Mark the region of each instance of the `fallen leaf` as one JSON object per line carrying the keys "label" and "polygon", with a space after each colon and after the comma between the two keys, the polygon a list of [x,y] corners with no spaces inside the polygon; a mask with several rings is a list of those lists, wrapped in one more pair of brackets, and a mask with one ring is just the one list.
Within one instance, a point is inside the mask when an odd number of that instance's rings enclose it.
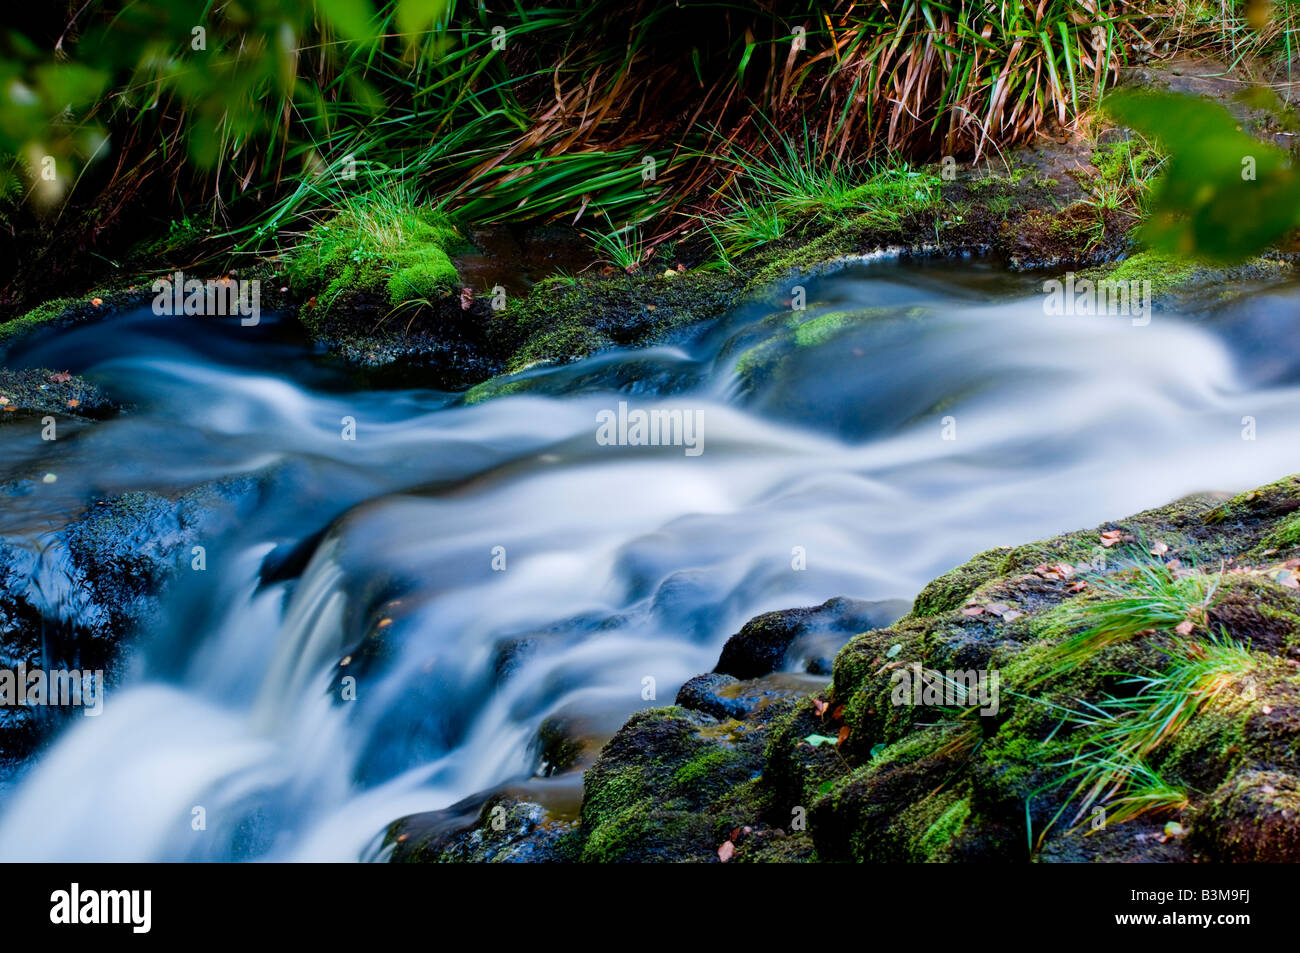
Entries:
{"label": "fallen leaf", "polygon": [[1178,634],[1186,636],[1191,634],[1195,627],[1194,623],[1190,620],[1184,620],[1175,627],[1175,630]]}
{"label": "fallen leaf", "polygon": [[843,744],[848,738],[850,734],[850,727],[847,725],[843,725],[838,734],[837,743],[836,741],[837,747]]}
{"label": "fallen leaf", "polygon": [[997,616],[1001,617],[1011,609],[1007,604],[999,602],[989,603],[986,607],[987,611]]}
{"label": "fallen leaf", "polygon": [[94,307],[99,307],[102,303],[102,299],[97,297],[92,298],[91,302]]}
{"label": "fallen leaf", "polygon": [[832,720],[837,722],[842,721],[844,713],[845,707],[842,703],[834,709],[831,714]]}
{"label": "fallen leaf", "polygon": [[838,744],[837,738],[818,734],[812,734],[802,739],[812,747],[818,747],[824,744]]}
{"label": "fallen leaf", "polygon": [[970,606],[962,609],[961,612],[964,616],[973,617],[981,615],[984,611],[984,607],[978,606]]}
{"label": "fallen leaf", "polygon": [[889,649],[886,654],[886,658],[894,658],[901,652],[903,647],[901,643],[894,643]]}
{"label": "fallen leaf", "polygon": [[66,406],[70,408],[75,408],[79,406],[80,402],[77,398],[73,398],[66,401]]}
{"label": "fallen leaf", "polygon": [[1166,837],[1182,837],[1186,832],[1182,825],[1176,821],[1168,821],[1164,828],[1164,833]]}
{"label": "fallen leaf", "polygon": [[820,717],[824,715],[828,707],[828,703],[820,699],[814,698],[812,702],[816,715]]}
{"label": "fallen leaf", "polygon": [[1010,622],[1024,615],[1023,612],[1016,610],[1009,610],[1002,615],[1003,621]]}
{"label": "fallen leaf", "polygon": [[1169,545],[1161,541],[1156,541],[1149,551],[1152,556],[1159,556],[1164,554],[1169,551]]}
{"label": "fallen leaf", "polygon": [[1266,704],[1262,706],[1262,712],[1267,715],[1272,713],[1273,710],[1271,706]]}
{"label": "fallen leaf", "polygon": [[725,863],[729,861],[734,855],[735,851],[735,847],[732,841],[728,840],[721,845],[718,849],[717,854],[720,862]]}
{"label": "fallen leaf", "polygon": [[65,371],[63,372],[57,372],[50,375],[49,380],[54,383],[64,383],[72,380],[72,376],[69,372]]}

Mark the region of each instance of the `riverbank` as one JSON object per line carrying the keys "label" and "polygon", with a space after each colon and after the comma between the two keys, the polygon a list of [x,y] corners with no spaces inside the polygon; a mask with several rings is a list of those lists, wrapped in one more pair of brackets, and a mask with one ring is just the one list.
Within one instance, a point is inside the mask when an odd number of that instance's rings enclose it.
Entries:
{"label": "riverbank", "polygon": [[498,794],[481,803],[396,821],[385,838],[395,861],[771,862],[847,860],[889,862],[975,861],[1244,862],[1300,860],[1300,480],[1291,477],[1229,499],[1198,497],[1052,539],[983,553],[929,584],[900,621],[853,636],[836,656],[831,683],[813,693],[794,690],[775,676],[809,618],[832,610],[793,610],[756,619],[729,641],[714,673],[688,680],[672,706],[639,712],[605,745],[585,776],[579,820],[552,818],[543,806]]}

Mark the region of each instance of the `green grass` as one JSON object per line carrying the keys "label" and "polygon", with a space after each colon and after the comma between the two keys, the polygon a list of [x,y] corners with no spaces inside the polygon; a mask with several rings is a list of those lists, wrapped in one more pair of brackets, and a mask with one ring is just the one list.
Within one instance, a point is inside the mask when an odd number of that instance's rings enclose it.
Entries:
{"label": "green grass", "polygon": [[1091,593],[1065,605],[1046,628],[1046,636],[1060,640],[1053,648],[1050,661],[1036,681],[1057,676],[1075,667],[1105,648],[1128,640],[1148,631],[1172,631],[1185,622],[1197,628],[1205,625],[1207,610],[1213,603],[1221,575],[1183,569],[1173,570],[1159,560],[1139,552],[1134,567],[1108,575],[1086,575]]}
{"label": "green grass", "polygon": [[1059,765],[1069,770],[1059,783],[1077,782],[1070,801],[1079,803],[1073,823],[1079,823],[1095,804],[1105,805],[1108,823],[1118,823],[1152,811],[1179,809],[1188,805],[1187,793],[1168,783],[1147,762],[1154,752],[1184,729],[1206,705],[1238,684],[1257,665],[1248,649],[1222,635],[1200,641],[1179,640],[1171,650],[1173,661],[1162,671],[1125,676],[1120,684],[1131,691],[1107,697],[1066,718],[1083,735],[1075,755]]}
{"label": "green grass", "polygon": [[319,306],[325,310],[350,293],[365,292],[383,295],[394,309],[425,302],[454,293],[460,283],[449,253],[464,241],[447,217],[421,202],[414,187],[397,182],[345,200],[333,214],[310,226],[289,251],[289,274],[298,290],[315,294]]}
{"label": "green grass", "polygon": [[639,225],[630,225],[607,232],[589,230],[585,233],[592,242],[600,260],[629,273],[637,271],[646,259],[648,251]]}

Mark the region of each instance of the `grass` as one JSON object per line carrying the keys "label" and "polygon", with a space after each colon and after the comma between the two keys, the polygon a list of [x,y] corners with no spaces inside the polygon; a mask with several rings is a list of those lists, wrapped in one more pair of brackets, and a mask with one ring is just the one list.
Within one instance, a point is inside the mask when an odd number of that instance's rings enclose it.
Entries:
{"label": "grass", "polygon": [[1124,677],[1121,684],[1136,691],[1107,697],[1066,718],[1084,734],[1074,757],[1056,765],[1070,769],[1056,784],[1077,782],[1069,803],[1079,803],[1073,822],[1078,825],[1094,805],[1105,805],[1108,823],[1119,823],[1150,812],[1183,809],[1188,803],[1187,793],[1166,781],[1147,763],[1150,755],[1184,729],[1207,704],[1238,685],[1241,679],[1256,667],[1249,649],[1223,636],[1212,636],[1207,641],[1180,641],[1170,650],[1174,660],[1162,671]]}
{"label": "grass", "polygon": [[818,153],[816,142],[806,124],[797,135],[787,135],[774,129],[762,132],[763,149],[754,152],[733,144],[716,160],[730,168],[724,203],[712,212],[697,218],[713,241],[721,261],[731,268],[736,258],[746,252],[812,226],[829,227],[854,217],[873,227],[896,227],[906,219],[939,203],[939,177],[913,169],[897,155],[855,164],[852,168],[828,164]]}
{"label": "grass", "polygon": [[[225,246],[253,254],[277,243],[279,231],[389,177],[413,183],[445,212],[475,224],[563,219],[583,227],[593,216],[674,229],[669,213],[694,203],[738,221],[722,242],[736,249],[784,232],[793,214],[861,212],[890,222],[916,189],[916,172],[859,169],[897,153],[915,160],[974,153],[1031,138],[1046,123],[1067,122],[1109,85],[1138,34],[1121,0],[1047,0],[1042,4],[953,5],[922,0],[865,5],[836,0],[658,3],[647,0],[554,0],[543,7],[489,9],[466,0],[353,0],[289,9],[279,0],[251,0],[238,7],[183,0],[141,0],[115,15],[92,4],[65,35],[58,69],[48,70],[39,43],[11,42],[5,74],[33,91],[29,103],[1,105],[0,153],[20,156],[28,143],[49,140],[64,169],[59,183],[97,209],[96,230],[135,211],[131,196],[148,196],[150,207],[171,218],[186,210],[214,224]],[[759,195],[739,196],[718,175],[717,155],[741,156]],[[203,56],[192,56],[190,26],[202,21],[208,33]],[[98,155],[102,174],[84,176]],[[113,199],[95,207],[93,192]]]}
{"label": "grass", "polygon": [[587,230],[586,234],[591,240],[601,260],[628,273],[636,272],[646,259],[649,251],[643,238],[640,226],[634,224],[606,232]]}
{"label": "grass", "polygon": [[300,289],[315,291],[319,307],[327,311],[341,296],[357,291],[382,295],[394,309],[425,302],[450,294],[459,287],[458,275],[448,253],[463,241],[454,226],[438,211],[420,203],[417,192],[407,183],[395,183],[352,197],[348,195],[334,213],[311,225],[289,249],[289,275]]}
{"label": "grass", "polygon": [[1160,560],[1140,552],[1133,567],[1111,575],[1090,575],[1085,577],[1093,594],[1066,604],[1047,628],[1047,636],[1058,638],[1050,662],[1035,682],[1056,676],[1073,668],[1103,649],[1145,633],[1165,630],[1176,631],[1180,625],[1205,626],[1207,609],[1213,604],[1221,575],[1185,569],[1172,569]]}

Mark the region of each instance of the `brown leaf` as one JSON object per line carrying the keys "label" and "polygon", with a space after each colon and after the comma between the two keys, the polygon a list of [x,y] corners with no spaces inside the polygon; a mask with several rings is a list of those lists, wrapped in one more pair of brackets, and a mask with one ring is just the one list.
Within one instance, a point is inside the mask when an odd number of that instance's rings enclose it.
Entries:
{"label": "brown leaf", "polygon": [[844,714],[845,707],[842,703],[834,709],[831,715],[833,721],[842,721]]}
{"label": "brown leaf", "polygon": [[847,725],[843,725],[838,734],[837,747],[843,744],[848,738],[850,734],[850,727]]}
{"label": "brown leaf", "polygon": [[1175,627],[1175,630],[1178,634],[1186,636],[1191,634],[1195,627],[1195,624],[1190,620],[1184,620]]}
{"label": "brown leaf", "polygon": [[50,375],[49,380],[55,383],[64,383],[72,380],[72,376],[69,372],[65,371],[63,372],[57,372]]}
{"label": "brown leaf", "polygon": [[717,850],[717,854],[720,862],[725,863],[729,861],[733,856],[735,852],[735,847],[732,841],[728,840],[721,845]]}
{"label": "brown leaf", "polygon": [[813,698],[812,703],[817,716],[823,716],[829,706],[827,702],[817,698]]}
{"label": "brown leaf", "polygon": [[1010,610],[1010,606],[1004,603],[999,602],[989,603],[986,607],[987,611],[997,616],[1001,617]]}
{"label": "brown leaf", "polygon": [[973,617],[981,615],[985,611],[983,606],[969,606],[962,609],[961,612],[964,616]]}

